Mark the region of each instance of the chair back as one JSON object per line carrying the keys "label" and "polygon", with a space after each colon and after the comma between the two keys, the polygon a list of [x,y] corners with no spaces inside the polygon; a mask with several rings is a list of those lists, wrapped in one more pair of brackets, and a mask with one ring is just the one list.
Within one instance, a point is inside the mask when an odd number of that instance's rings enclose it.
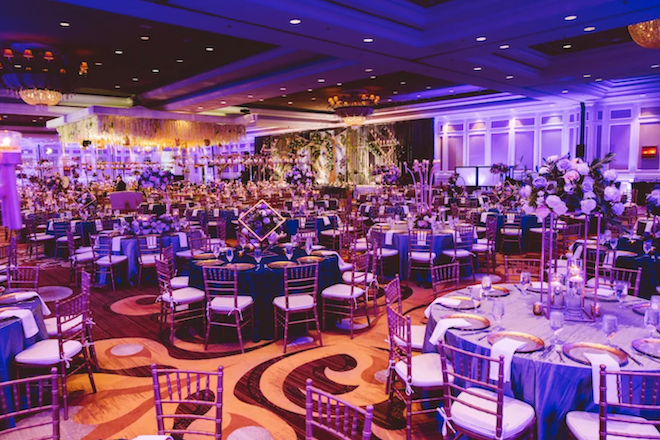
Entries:
{"label": "chair back", "polygon": [[369,265],[370,257],[370,253],[357,253],[353,255],[353,267],[351,271],[351,286],[358,287],[366,291],[367,287],[367,276]]}
{"label": "chair back", "polygon": [[53,227],[54,235],[55,239],[63,237],[67,235],[67,231],[71,228],[69,220],[65,219],[58,219],[53,221]]}
{"label": "chair back", "polygon": [[[209,437],[215,440],[222,440],[223,378],[223,367],[219,366],[216,372],[207,372],[173,369],[160,369],[155,365],[151,366],[158,435],[168,435],[176,439],[201,436]],[[212,431],[201,430],[208,425],[215,427]],[[191,419],[200,423],[194,423],[195,429],[188,429],[191,424]],[[194,410],[192,414],[187,411],[181,411],[182,407]]]}
{"label": "chair back", "polygon": [[311,264],[304,264],[293,266],[288,266],[284,268],[284,281],[285,307],[289,309],[289,295],[311,295],[315,305],[318,291],[318,263]]}
{"label": "chair back", "polygon": [[402,313],[402,302],[400,286],[400,279],[398,273],[394,279],[387,284],[384,289],[385,296],[386,300],[386,305],[394,309],[398,313]]}
{"label": "chair back", "polygon": [[456,290],[459,288],[460,280],[460,264],[456,262],[448,264],[431,267],[432,288],[434,297],[436,297],[446,292]]}
{"label": "chair back", "polygon": [[17,265],[17,249],[16,238],[13,234],[9,242],[11,243],[1,246],[0,247],[0,265],[11,266]]}
{"label": "chair back", "polygon": [[457,226],[454,232],[454,246],[455,250],[464,250],[472,252],[472,248],[476,234],[475,233],[475,226],[468,224],[462,224]]}
{"label": "chair back", "polygon": [[[474,414],[477,419],[495,418],[495,438],[501,439],[503,431],[504,389],[504,356],[497,359],[463,350],[447,345],[441,338],[438,344],[443,378],[443,408],[446,414],[447,420],[451,420],[451,408],[453,403],[457,401],[474,411],[482,414]],[[490,380],[491,369],[497,369],[497,380]],[[475,399],[457,399],[461,393],[473,396]],[[479,389],[490,391],[495,395],[479,393]]]}
{"label": "chair back", "polygon": [[[32,438],[42,440],[60,440],[60,418],[57,368],[52,368],[49,375],[36,376],[4,382],[0,382],[0,425],[10,425],[14,418],[24,419],[22,423],[18,423],[15,427],[2,430],[2,436],[18,438],[25,440]],[[32,416],[42,412],[44,416]],[[34,437],[27,436],[32,430]],[[46,430],[50,432],[45,436]],[[40,433],[37,438],[36,432]]]}
{"label": "chair back", "polygon": [[511,258],[507,256],[504,257],[505,267],[505,283],[511,283],[518,280],[521,272],[529,272],[531,281],[532,280],[540,281],[543,277],[543,271],[541,266],[540,259]]}
{"label": "chair back", "polygon": [[74,258],[76,253],[76,247],[74,233],[69,227],[66,231],[67,242],[67,246],[69,257],[70,258]]}
{"label": "chair back", "polygon": [[93,235],[89,237],[92,244],[92,249],[95,259],[105,257],[107,256],[111,261],[112,253],[112,238],[106,235]]}
{"label": "chair back", "polygon": [[234,301],[234,308],[238,310],[238,271],[234,269],[229,269],[222,267],[203,266],[203,273],[207,304],[210,307],[212,300],[217,297],[233,297]]}
{"label": "chair back", "polygon": [[399,362],[403,362],[406,366],[407,378],[406,383],[412,383],[412,354],[413,350],[412,343],[412,332],[411,317],[398,312],[390,306],[386,307],[388,324],[389,360],[390,368],[393,368]]}
{"label": "chair back", "polygon": [[429,254],[429,261],[432,261],[431,257],[433,246],[434,236],[431,230],[421,229],[413,229],[409,231],[409,252],[420,252]]}
{"label": "chair back", "polygon": [[164,260],[157,257],[155,260],[156,264],[157,278],[160,292],[161,296],[164,295],[171,295],[172,291],[171,280],[172,276],[171,275],[170,263]]}
{"label": "chair back", "polygon": [[615,267],[602,267],[599,273],[606,283],[609,283],[612,287],[619,281],[627,283],[629,288],[628,294],[637,297],[639,293],[640,284],[641,280],[642,268],[630,269]]}
{"label": "chair back", "polygon": [[150,234],[148,235],[144,235],[138,236],[138,242],[139,256],[145,255],[149,255],[160,254],[162,249],[162,238],[160,234]]}
{"label": "chair back", "polygon": [[89,308],[89,296],[82,291],[81,293],[74,295],[62,300],[58,300],[55,305],[56,322],[60,355],[60,359],[65,359],[64,349],[64,345],[67,341],[76,340],[84,344],[85,340],[84,335],[85,330],[83,325],[88,318]]}
{"label": "chair back", "polygon": [[488,245],[492,245],[494,248],[496,241],[497,237],[498,227],[497,229],[498,220],[497,216],[488,215],[486,221],[486,232],[485,237],[487,240]]}
{"label": "chair back", "polygon": [[39,267],[25,266],[11,266],[7,268],[8,282],[8,289],[37,290],[39,281]]}
{"label": "chair back", "polygon": [[173,246],[171,245],[162,249],[161,256],[162,259],[167,262],[170,267],[170,277],[174,277],[176,273],[176,262],[174,257],[174,253]]}
{"label": "chair back", "polygon": [[345,440],[351,440],[355,439],[370,440],[372,432],[371,428],[373,416],[373,405],[367,405],[366,410],[338,398],[334,395],[320,390],[313,387],[311,378],[306,380],[306,427],[305,440],[312,440],[316,438],[313,431],[315,427],[330,433],[337,438]]}

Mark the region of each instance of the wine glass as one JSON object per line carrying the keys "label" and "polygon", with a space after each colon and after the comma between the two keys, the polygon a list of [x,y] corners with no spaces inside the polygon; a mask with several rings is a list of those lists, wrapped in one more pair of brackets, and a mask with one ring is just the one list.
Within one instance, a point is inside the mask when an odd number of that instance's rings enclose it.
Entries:
{"label": "wine glass", "polygon": [[530,272],[524,271],[520,273],[520,290],[522,294],[523,295],[527,295],[527,291],[531,284],[531,276]]}
{"label": "wine glass", "polygon": [[262,259],[262,251],[260,247],[255,247],[253,257],[254,255],[254,258],[257,263],[257,271],[259,268],[259,266]]}
{"label": "wine glass", "polygon": [[212,251],[215,257],[215,259],[218,259],[221,252],[220,246],[217,243],[215,246],[214,244]]}
{"label": "wine glass", "polygon": [[648,255],[650,252],[652,248],[652,241],[650,240],[646,240],[648,241],[644,241],[643,246],[643,250],[646,255]]}
{"label": "wine glass", "polygon": [[489,295],[492,289],[492,280],[490,276],[486,276],[482,278],[481,284],[481,288],[483,291],[485,297],[487,298]]}
{"label": "wine glass", "polygon": [[609,242],[610,246],[612,250],[616,250],[616,249],[618,245],[618,239],[616,238],[611,238]]}
{"label": "wine glass", "polygon": [[241,235],[240,234],[239,241],[239,245],[241,249],[244,249],[247,243],[245,236]]}
{"label": "wine glass", "polygon": [[501,324],[503,316],[504,316],[505,312],[504,302],[500,300],[493,302],[492,310],[492,314],[495,320],[496,326],[492,329],[495,331],[500,331],[504,329]]}
{"label": "wine glass", "polygon": [[610,314],[604,314],[602,322],[602,329],[603,333],[607,336],[607,345],[612,346],[611,340],[618,329],[618,319],[616,315]]}
{"label": "wine glass", "polygon": [[474,306],[474,309],[479,313],[478,309],[478,305],[482,299],[482,289],[475,286],[471,286],[469,287],[470,295],[471,299]]}
{"label": "wine glass", "polygon": [[291,236],[291,242],[292,246],[297,247],[298,245],[298,234],[295,234]]}
{"label": "wine glass", "polygon": [[226,252],[226,257],[228,261],[229,262],[231,263],[234,257],[234,249],[232,248],[228,248]]}
{"label": "wine glass", "polygon": [[660,295],[652,295],[651,297],[650,304],[650,308],[654,309],[655,310],[660,310]]}
{"label": "wine glass", "polygon": [[564,325],[564,316],[563,312],[555,310],[556,311],[551,311],[550,316],[550,326],[554,333],[553,335],[552,344],[555,345],[559,344],[560,342],[558,335]]}
{"label": "wine glass", "polygon": [[657,327],[660,323],[660,311],[650,308],[646,309],[644,316],[644,325],[648,333],[647,336],[648,338],[652,338]]}
{"label": "wine glass", "polygon": [[287,245],[284,249],[286,258],[289,260],[291,260],[293,256],[293,248],[291,245]]}
{"label": "wine glass", "polygon": [[305,243],[305,251],[307,255],[310,255],[313,249],[313,241],[311,237],[307,237]]}
{"label": "wine glass", "polygon": [[619,302],[619,308],[622,309],[624,308],[623,304],[628,293],[627,284],[626,282],[620,280],[615,282],[614,287],[615,295]]}

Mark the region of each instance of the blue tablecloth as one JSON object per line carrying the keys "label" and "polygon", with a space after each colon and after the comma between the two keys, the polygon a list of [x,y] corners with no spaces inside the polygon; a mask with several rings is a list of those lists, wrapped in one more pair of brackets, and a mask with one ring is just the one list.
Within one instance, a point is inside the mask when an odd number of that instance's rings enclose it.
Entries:
{"label": "blue tablecloth", "polygon": [[[255,342],[264,339],[273,339],[274,335],[273,308],[272,302],[274,298],[284,295],[284,283],[283,270],[273,270],[266,266],[269,262],[287,260],[282,254],[282,248],[273,248],[279,255],[263,258],[258,268],[239,272],[239,294],[253,296],[255,311],[255,331],[252,338]],[[335,256],[326,257],[319,265],[319,297],[322,290],[331,285],[341,283],[341,275],[338,265],[338,258]],[[202,267],[193,260],[190,264],[190,272],[189,285],[204,290]],[[236,251],[233,262],[244,262],[256,264],[255,260],[246,254],[239,258]],[[293,260],[303,256],[305,252],[301,249],[295,249]],[[227,260],[223,255],[220,259]]]}
{"label": "blue tablecloth", "polygon": [[[401,278],[405,279],[407,275],[408,265],[409,239],[407,231],[403,231],[399,233],[394,233],[392,236],[392,245],[385,243],[384,247],[398,250],[399,266],[399,273]],[[453,248],[453,236],[450,234],[443,234],[435,235],[433,243],[433,251],[436,255],[436,263],[442,259],[441,253],[444,250]]]}
{"label": "blue tablecloth", "polygon": [[[330,220],[330,224],[326,225],[323,219],[323,216],[316,218],[316,229],[318,233],[324,230],[332,229],[335,227],[337,219],[335,215],[331,215],[326,217]],[[299,226],[299,222],[297,218],[293,219],[287,219],[284,225],[284,230],[289,236],[294,235],[297,233]]]}
{"label": "blue tablecloth", "polygon": [[31,310],[35,317],[39,330],[37,334],[29,339],[24,336],[22,325],[20,319],[16,318],[12,318],[0,321],[0,381],[6,381],[14,378],[13,371],[11,366],[14,356],[21,351],[39,341],[47,338],[47,334],[40,302],[39,298],[35,298],[30,300],[20,302],[16,304],[9,304],[0,306],[0,308],[11,307],[18,307]]}
{"label": "blue tablecloth", "polygon": [[[540,225],[535,215],[522,215],[520,218],[520,225],[522,232],[522,253],[530,251],[529,247],[530,231],[531,228],[539,227]],[[501,236],[501,230],[505,225],[506,216],[507,215],[492,211],[488,211],[488,216],[497,215],[497,227],[498,231],[497,235],[496,248],[500,249],[502,237]],[[479,225],[485,228],[486,224],[479,222]],[[511,250],[509,249],[504,249],[505,254]],[[517,250],[514,246],[514,250],[517,251]]]}

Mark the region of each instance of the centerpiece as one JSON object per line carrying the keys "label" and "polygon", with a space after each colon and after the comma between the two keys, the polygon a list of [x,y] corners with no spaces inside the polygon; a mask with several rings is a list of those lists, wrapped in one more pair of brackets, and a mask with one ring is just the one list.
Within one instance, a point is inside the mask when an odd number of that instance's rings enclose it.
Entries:
{"label": "centerpiece", "polygon": [[44,185],[45,189],[53,193],[58,193],[62,192],[65,188],[63,179],[60,175],[56,173],[56,174],[50,176],[44,181]]}
{"label": "centerpiece", "polygon": [[264,200],[262,199],[253,206],[247,211],[240,215],[238,221],[242,228],[241,232],[244,236],[251,235],[261,243],[274,233],[285,222],[285,218],[283,217]]}
{"label": "centerpiece", "polygon": [[129,221],[125,221],[121,222],[120,227],[122,233],[131,233],[135,235],[139,235],[164,234],[178,231],[181,226],[178,218],[168,214],[164,214],[160,216],[150,215],[140,215]]}
{"label": "centerpiece", "polygon": [[314,184],[315,178],[313,172],[309,169],[294,165],[290,171],[286,174],[285,179],[288,184],[292,186],[299,187],[309,187]]}
{"label": "centerpiece", "polygon": [[660,214],[660,185],[656,185],[652,191],[646,196],[646,204],[647,214],[650,218],[651,214],[653,217],[653,221],[651,229],[653,236],[655,236],[657,223],[657,218]]}
{"label": "centerpiece", "polygon": [[401,171],[399,167],[395,165],[381,165],[372,170],[371,175],[376,177],[380,176],[382,184],[392,185],[396,184],[401,176]]}
{"label": "centerpiece", "polygon": [[149,167],[144,169],[137,179],[138,188],[150,188],[154,190],[163,192],[166,205],[166,210],[167,214],[171,214],[171,205],[168,190],[168,186],[174,182],[174,177],[173,173],[167,170],[159,170]]}

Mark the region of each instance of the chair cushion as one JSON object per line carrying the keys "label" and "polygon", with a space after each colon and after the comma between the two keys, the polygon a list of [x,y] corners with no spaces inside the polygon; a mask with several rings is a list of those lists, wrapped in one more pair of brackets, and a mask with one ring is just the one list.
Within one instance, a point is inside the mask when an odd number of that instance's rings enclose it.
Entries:
{"label": "chair cushion", "polygon": [[363,252],[368,250],[368,244],[365,242],[356,242],[354,246],[352,247],[354,251]]}
{"label": "chair cushion", "polygon": [[0,275],[0,283],[7,281],[7,276],[5,275]]}
{"label": "chair cushion", "polygon": [[31,241],[38,241],[36,242],[43,241],[47,241],[55,238],[54,235],[46,234],[36,234],[36,236],[30,236],[29,239]]}
{"label": "chair cushion", "polygon": [[[434,387],[441,386],[443,382],[440,355],[436,353],[426,353],[412,357],[412,379],[410,385],[416,387]],[[400,361],[395,364],[395,371],[405,384],[407,382],[407,366],[404,361]]]}
{"label": "chair cushion", "polygon": [[309,310],[313,309],[314,305],[314,298],[310,295],[303,294],[299,295],[289,295],[289,306],[287,310],[286,306],[285,297],[283,296],[276,297],[273,301],[273,305],[283,310],[294,311],[298,311]]}
{"label": "chair cushion", "polygon": [[[201,290],[195,288],[189,287],[185,287],[185,288],[173,290],[172,295],[175,304],[189,304],[201,301],[205,299],[205,292]],[[169,303],[173,301],[172,300],[169,293],[167,293],[162,296],[162,300]]]}
{"label": "chair cushion", "polygon": [[170,283],[171,281],[171,287],[174,289],[181,289],[189,286],[189,277],[187,276],[178,276],[176,277],[171,278]]}
{"label": "chair cushion", "polygon": [[[60,236],[62,237],[57,238],[57,242],[59,243],[68,242],[68,238],[65,234],[65,236]],[[82,237],[78,236],[73,236],[74,240],[78,240]]]}
{"label": "chair cushion", "polygon": [[[465,405],[460,401],[495,412],[497,407],[496,403],[477,396],[471,395],[466,392],[461,392],[451,407],[451,416],[454,424],[486,437],[495,438],[496,417]],[[533,407],[522,401],[510,397],[504,396],[502,435],[504,439],[510,438],[520,433],[531,423],[535,416]],[[485,389],[470,388],[470,391],[479,395],[495,399],[497,394]]]}
{"label": "chair cushion", "polygon": [[83,253],[92,252],[92,247],[90,246],[86,246],[88,247],[80,247],[75,250],[76,254]]}
{"label": "chair cushion", "polygon": [[363,238],[359,238],[355,241],[358,243],[367,243],[367,238],[365,237],[361,237]]}
{"label": "chair cushion", "polygon": [[387,258],[392,257],[398,255],[398,251],[397,249],[387,248],[384,247],[379,249],[374,249],[372,252],[376,254],[379,257],[383,258]]}
{"label": "chair cushion", "polygon": [[112,260],[107,256],[102,257],[94,262],[100,266],[107,266],[114,265],[122,263],[126,261],[128,257],[124,255],[113,255]]}
{"label": "chair cushion", "polygon": [[477,226],[475,229],[477,233],[482,233],[486,232],[487,228],[483,226]]}
{"label": "chair cushion", "polygon": [[[430,254],[427,252],[413,251],[411,252],[410,253],[410,259],[416,261],[427,262],[435,259],[437,254],[433,252]],[[430,255],[430,259],[429,260],[429,255]]]}
{"label": "chair cushion", "polygon": [[352,270],[353,266],[351,263],[348,263],[340,261],[338,263],[339,268],[341,273]]}
{"label": "chair cushion", "polygon": [[[62,329],[65,332],[72,330],[77,331],[82,328],[82,314],[80,316],[74,319],[63,324]],[[48,336],[55,336],[58,334],[57,329],[57,317],[49,318],[44,320],[45,325]]]}
{"label": "chair cushion", "polygon": [[321,295],[325,298],[346,299],[353,298],[357,298],[363,295],[364,291],[358,287],[352,287],[347,284],[336,284],[328,287],[322,291]]}
{"label": "chair cushion", "polygon": [[[231,312],[235,310],[243,310],[249,306],[253,303],[253,298],[250,296],[238,296],[236,303],[237,307],[235,307],[234,297],[228,295],[226,296],[218,296],[214,298],[211,302],[210,306],[211,310],[218,312]],[[205,293],[200,291],[203,295]]]}
{"label": "chair cushion", "polygon": [[[71,257],[71,259],[78,263],[88,262],[94,260],[94,254],[93,252],[90,252],[86,253],[82,253],[76,254]],[[113,258],[113,263],[114,261],[114,256]]]}
{"label": "chair cushion", "polygon": [[[349,271],[342,273],[342,281],[347,284],[351,284],[353,281],[353,273]],[[355,283],[358,284],[363,283],[365,275],[364,272],[359,272],[355,272]],[[376,281],[376,277],[371,273],[366,273],[366,280],[367,284],[371,284],[372,282]]]}
{"label": "chair cushion", "polygon": [[[58,339],[49,339],[40,341],[17,354],[14,359],[16,363],[34,365],[55,365],[60,363]],[[63,345],[65,358],[69,359],[81,352],[83,345],[78,341],[66,341]]]}
{"label": "chair cushion", "polygon": [[192,257],[192,252],[189,248],[189,250],[186,250],[180,251],[176,253],[176,257],[177,257],[185,259],[191,259]]}
{"label": "chair cushion", "polygon": [[502,230],[502,234],[510,236],[515,236],[520,235],[522,234],[522,230],[517,228],[506,228]]}
{"label": "chair cushion", "polygon": [[[426,330],[426,326],[422,325],[411,325],[411,344],[413,350],[421,351],[423,349],[424,341]],[[406,342],[400,338],[395,336],[395,341],[397,345],[403,346]]]}
{"label": "chair cushion", "polygon": [[340,236],[344,233],[342,231],[334,229],[330,229],[328,230],[324,230],[320,232],[321,235],[326,236],[331,236],[333,237]]}
{"label": "chair cushion", "polygon": [[443,255],[448,256],[452,258],[467,258],[473,255],[470,251],[463,249],[450,249],[448,250],[443,250],[442,253]]}
{"label": "chair cushion", "polygon": [[140,257],[142,265],[150,265],[154,266],[155,265],[156,257],[159,255],[155,254],[149,254],[145,255],[141,255]]}
{"label": "chair cushion", "polygon": [[486,238],[478,238],[476,242],[478,244],[488,244],[488,239]]}
{"label": "chair cushion", "polygon": [[[599,440],[599,414],[580,411],[570,411],[566,417],[566,423],[571,433],[575,436],[577,440]],[[656,428],[652,425],[646,425],[622,422],[608,422],[607,425],[608,430],[620,433],[631,434],[642,436],[647,435],[650,437],[657,437],[659,434]],[[640,417],[617,414],[617,417],[625,419],[631,422],[647,420]],[[608,435],[607,438],[613,440],[623,440],[628,437]]]}
{"label": "chair cushion", "polygon": [[490,244],[492,245],[477,243],[473,245],[472,250],[475,252],[488,252],[493,250],[494,249],[494,245]]}
{"label": "chair cushion", "polygon": [[[535,228],[530,228],[529,231],[533,233],[542,234],[543,232],[543,228],[541,227],[533,227]],[[546,232],[547,234],[550,230],[548,227],[546,230]]]}

